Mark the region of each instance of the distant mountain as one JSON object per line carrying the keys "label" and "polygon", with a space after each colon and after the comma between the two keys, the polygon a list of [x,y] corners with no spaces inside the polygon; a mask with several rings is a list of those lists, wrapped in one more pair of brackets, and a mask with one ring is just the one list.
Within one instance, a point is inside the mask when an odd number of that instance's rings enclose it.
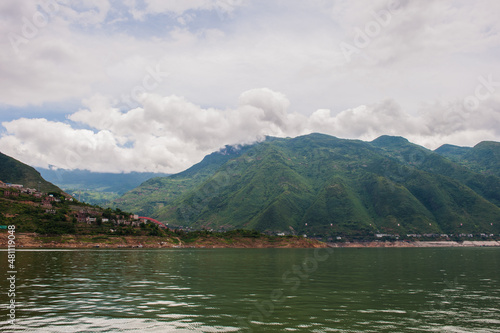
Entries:
{"label": "distant mountain", "polygon": [[109,202],[130,190],[135,188],[145,181],[151,178],[161,176],[168,176],[168,174],[146,172],[142,173],[138,172],[124,173],[101,173],[78,169],[74,170],[38,168],[37,169],[45,179],[57,185],[63,189],[68,193],[73,195],[84,202],[105,206],[109,204]]}
{"label": "distant mountain", "polygon": [[434,151],[439,154],[468,168],[474,171],[485,174],[494,175],[500,178],[500,143],[488,141],[485,141],[478,144],[472,148],[468,147],[461,147],[449,145],[443,145]]}
{"label": "distant mountain", "polygon": [[457,162],[461,160],[463,160],[464,156],[473,148],[469,147],[464,147],[447,144],[444,144],[435,150],[435,152],[443,156],[448,158],[453,161]]}
{"label": "distant mountain", "polygon": [[5,183],[20,184],[28,188],[39,189],[44,192],[53,192],[62,193],[61,189],[44,179],[40,174],[40,173],[33,168],[17,160],[2,153],[0,153],[0,181]]}
{"label": "distant mountain", "polygon": [[201,228],[242,228],[266,231],[303,232],[308,234],[357,235],[380,233],[402,234],[411,233],[500,233],[500,176],[482,174],[400,137],[383,136],[371,142],[345,140],[322,134],[311,134],[305,136],[284,139],[270,138],[263,142],[237,149],[230,147],[207,156],[203,161],[182,173],[165,178],[153,178],[116,200],[115,205],[121,209],[151,216],[171,224]]}

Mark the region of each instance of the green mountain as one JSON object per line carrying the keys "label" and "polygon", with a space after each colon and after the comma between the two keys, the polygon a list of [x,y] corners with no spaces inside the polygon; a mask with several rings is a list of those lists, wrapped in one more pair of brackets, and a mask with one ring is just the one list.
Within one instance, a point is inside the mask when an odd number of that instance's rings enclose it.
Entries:
{"label": "green mountain", "polygon": [[498,142],[485,141],[478,144],[472,148],[468,147],[461,147],[449,145],[443,145],[434,151],[439,154],[472,170],[484,174],[500,177],[500,143]]}
{"label": "green mountain", "polygon": [[148,215],[173,225],[188,226],[196,228],[238,228],[326,235],[365,235],[373,233],[405,234],[410,233],[500,233],[500,177],[476,172],[437,153],[411,143],[400,137],[383,136],[371,142],[339,139],[328,135],[311,134],[305,136],[284,139],[270,138],[263,142],[237,149],[227,148],[223,151],[209,155],[203,161],[182,173],[168,177],[151,179],[116,201],[116,205],[122,209]]}
{"label": "green mountain", "polygon": [[0,181],[5,183],[20,184],[27,188],[39,189],[44,192],[54,192],[61,193],[61,189],[42,178],[39,172],[33,168],[2,153],[0,153]]}
{"label": "green mountain", "polygon": [[225,163],[231,159],[244,153],[252,146],[238,147],[226,146],[224,149],[206,156],[201,162],[180,173],[166,177],[155,177],[148,180],[143,183],[138,187],[128,192],[115,201],[113,207],[128,207],[128,211],[136,212],[141,215],[150,216],[156,216],[155,212],[171,202],[176,197],[191,189],[211,176]]}
{"label": "green mountain", "polygon": [[459,161],[463,160],[464,156],[473,148],[469,147],[464,147],[447,144],[444,144],[435,150],[435,152],[455,162],[459,162]]}

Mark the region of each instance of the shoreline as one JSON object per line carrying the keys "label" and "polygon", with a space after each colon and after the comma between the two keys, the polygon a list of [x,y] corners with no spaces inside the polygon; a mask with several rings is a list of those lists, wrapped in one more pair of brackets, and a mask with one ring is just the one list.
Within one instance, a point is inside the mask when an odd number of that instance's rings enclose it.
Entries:
{"label": "shoreline", "polygon": [[[138,248],[326,248],[327,244],[314,240],[303,238],[283,238],[277,237],[273,238],[231,237],[233,238],[202,237],[193,241],[184,241],[177,237],[139,236],[89,235],[59,235],[55,236],[41,235],[33,233],[16,233],[15,244],[16,249],[32,249],[36,248],[55,249],[88,249],[92,248],[115,249]],[[0,249],[8,249],[8,233],[0,233]]]}
{"label": "shoreline", "polygon": [[357,242],[335,243],[327,243],[329,247],[336,248],[432,248],[455,247],[500,247],[500,241],[464,241],[460,242],[454,241],[372,241],[370,242]]}
{"label": "shoreline", "polygon": [[[327,247],[332,248],[432,248],[455,247],[500,247],[500,241],[390,241],[349,242],[339,243],[326,243],[315,240],[300,237],[292,238],[281,237],[265,238],[236,237],[228,239],[212,237],[201,238],[193,241],[186,242],[176,237],[134,236],[85,235],[67,235],[49,236],[32,233],[16,233],[15,245],[17,249],[49,248],[60,249],[78,249],[101,248],[109,249],[132,248],[323,248]],[[8,233],[0,233],[0,249],[8,249]]]}

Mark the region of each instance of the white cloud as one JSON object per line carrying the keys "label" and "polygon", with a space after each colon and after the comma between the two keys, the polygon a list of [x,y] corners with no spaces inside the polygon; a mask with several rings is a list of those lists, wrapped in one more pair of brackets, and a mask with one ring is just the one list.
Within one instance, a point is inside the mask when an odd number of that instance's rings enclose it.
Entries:
{"label": "white cloud", "polygon": [[[186,1],[128,0],[123,2],[88,0],[46,0],[44,8],[31,1],[5,0],[0,3],[0,110],[6,131],[0,139],[0,148],[29,163],[74,167],[64,156],[80,149],[77,142],[87,142],[93,153],[91,162],[83,152],[82,167],[97,170],[145,170],[178,171],[225,144],[255,141],[264,135],[291,136],[317,131],[347,138],[372,139],[381,134],[401,135],[432,148],[443,143],[471,144],[498,138],[498,112],[500,87],[495,83],[473,111],[464,108],[464,98],[475,96],[480,76],[500,80],[500,24],[498,20],[500,5],[487,0],[442,2],[377,0],[364,4],[347,0],[283,1],[205,0]],[[59,111],[68,105],[68,121],[64,123],[39,119],[16,119],[9,111],[14,107],[29,115],[33,107],[55,104]],[[67,144],[57,143],[57,149],[38,145],[41,128],[65,132]],[[357,48],[349,63],[339,46],[346,42]],[[369,37],[365,45],[359,46],[360,33]],[[81,110],[74,112],[74,101],[81,101]],[[54,118],[50,110],[36,117]],[[399,3],[392,12],[392,3]]]}
{"label": "white cloud", "polygon": [[[404,111],[396,102],[389,100],[345,110],[336,114],[327,109],[316,110],[309,117],[289,111],[290,103],[286,95],[264,88],[247,91],[240,95],[238,106],[234,109],[203,108],[179,96],[141,95],[141,106],[122,113],[104,96],[97,96],[84,102],[87,107],[70,115],[71,124],[37,119],[19,119],[2,123],[7,131],[0,139],[0,149],[7,154],[35,166],[55,165],[64,168],[83,168],[95,171],[108,172],[137,171],[178,172],[201,160],[206,155],[228,144],[242,144],[255,142],[267,135],[285,137],[317,132],[325,133],[344,138],[358,138],[369,141],[385,134],[405,136],[414,142],[434,148],[444,143],[471,145],[485,139],[500,139],[500,118],[496,110],[500,105],[500,99],[493,97],[485,101],[472,113],[459,103],[445,105],[435,104],[422,111],[422,116],[413,116]],[[91,129],[78,129],[77,123]]]}
{"label": "white cloud", "polygon": [[59,8],[57,14],[65,17],[70,22],[86,26],[93,25],[99,25],[104,22],[111,8],[110,0],[58,0]]}
{"label": "white cloud", "polygon": [[[162,0],[144,0],[144,6],[140,5],[134,0],[130,1],[126,1],[125,4],[129,7],[129,11],[135,19],[144,20],[148,15],[169,14],[175,15],[183,21],[187,18],[182,15],[188,11],[197,11],[201,10],[206,11],[216,11],[220,15],[226,15],[230,14],[238,7],[242,6],[246,0],[192,0],[188,1],[182,0],[170,0],[166,1]],[[186,17],[189,19],[189,15]]]}
{"label": "white cloud", "polygon": [[[406,108],[416,109],[419,103],[443,97],[453,99],[469,93],[467,84],[479,75],[500,74],[497,60],[500,34],[500,25],[497,19],[500,5],[489,1],[465,2],[401,2],[401,7],[379,31],[370,38],[367,46],[359,49],[348,64],[341,51],[341,43],[355,44],[357,29],[365,30],[378,22],[372,13],[388,10],[392,1],[383,0],[360,6],[351,1],[275,2],[255,2],[228,0],[166,1],[126,2],[121,5],[107,1],[58,1],[57,10],[53,10],[46,25],[36,28],[37,32],[27,38],[23,36],[24,18],[33,24],[33,14],[46,12],[29,1],[4,0],[1,5],[0,46],[4,52],[0,53],[1,104],[25,107],[45,103],[87,98],[97,93],[111,94],[118,98],[140,82],[148,66],[154,66],[163,59],[171,78],[154,91],[163,95],[175,94],[185,96],[198,103],[223,107],[234,101],[234,96],[250,88],[266,86],[287,94],[298,112],[306,113],[319,108],[342,109],[387,98],[396,99]],[[143,23],[126,16],[126,11],[132,9],[145,12]],[[207,17],[206,13],[219,10],[236,15],[232,18]],[[15,53],[8,36],[11,32],[22,38]],[[163,15],[168,18],[155,20],[147,15]]]}

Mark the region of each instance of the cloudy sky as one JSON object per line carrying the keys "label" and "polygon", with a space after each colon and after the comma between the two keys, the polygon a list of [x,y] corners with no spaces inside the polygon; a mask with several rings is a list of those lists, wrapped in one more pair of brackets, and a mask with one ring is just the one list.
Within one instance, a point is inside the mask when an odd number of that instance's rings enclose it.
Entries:
{"label": "cloudy sky", "polygon": [[483,140],[500,140],[500,2],[488,0],[467,1],[343,0],[66,0],[1,0],[0,9],[0,151],[33,166],[89,169],[93,171],[118,172],[141,171],[178,172],[201,160],[203,156],[227,144],[251,143],[268,135],[284,137],[320,132],[343,138],[370,140],[384,134],[403,136],[432,150],[445,143],[472,146]]}

